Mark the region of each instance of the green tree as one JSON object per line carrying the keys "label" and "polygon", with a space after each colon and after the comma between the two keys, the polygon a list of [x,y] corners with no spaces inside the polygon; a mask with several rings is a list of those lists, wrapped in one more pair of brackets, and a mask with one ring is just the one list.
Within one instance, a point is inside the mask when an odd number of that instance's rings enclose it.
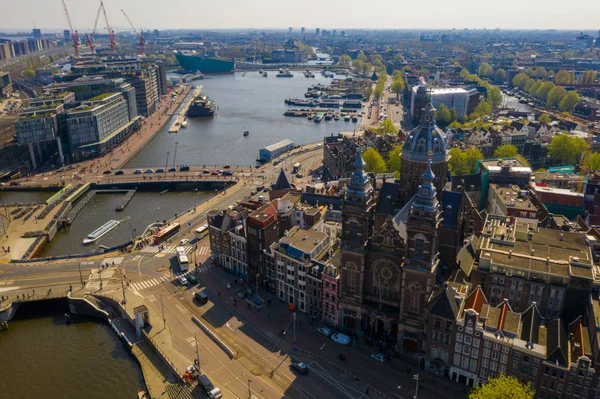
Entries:
{"label": "green tree", "polygon": [[567,84],[571,82],[571,76],[567,70],[561,69],[555,76],[555,83],[558,84]]}
{"label": "green tree", "polygon": [[580,83],[583,84],[590,85],[594,84],[594,83],[596,79],[596,74],[594,71],[588,70],[589,71],[585,71],[580,80]]}
{"label": "green tree", "polygon": [[494,157],[497,158],[507,158],[516,157],[518,154],[519,156],[518,151],[516,146],[508,144],[498,147],[494,152]]}
{"label": "green tree", "polygon": [[404,81],[401,76],[394,80],[391,86],[391,91],[396,94],[399,99],[400,94],[404,91],[405,87]]}
{"label": "green tree", "polygon": [[394,70],[391,76],[392,76],[392,79],[395,80],[399,78],[402,78],[402,71],[398,70]]}
{"label": "green tree", "polygon": [[468,173],[471,174],[475,173],[477,162],[478,161],[484,159],[483,153],[477,148],[473,147],[469,147],[465,152],[465,155],[467,167],[468,169]]}
{"label": "green tree", "polygon": [[549,124],[551,122],[551,118],[546,114],[542,114],[538,119],[539,122],[542,123]]}
{"label": "green tree", "polygon": [[536,78],[543,79],[547,77],[548,73],[545,68],[541,67],[539,67],[534,70],[533,75]]}
{"label": "green tree", "polygon": [[339,61],[340,65],[347,66],[351,64],[352,60],[349,55],[345,54],[344,54],[340,57]]}
{"label": "green tree", "polygon": [[514,86],[516,86],[520,88],[524,88],[528,80],[530,79],[528,75],[522,72],[514,76],[512,81]]}
{"label": "green tree", "polygon": [[389,154],[389,159],[387,167],[389,172],[393,172],[396,178],[400,178],[401,162],[402,145],[398,145],[392,149]]}
{"label": "green tree", "polygon": [[365,163],[366,164],[365,169],[366,172],[372,172],[376,174],[382,173],[386,171],[386,166],[384,160],[377,150],[373,148],[369,148],[363,152],[362,156]]}
{"label": "green tree", "polygon": [[451,123],[451,116],[450,111],[444,104],[440,104],[439,108],[436,111],[436,120],[438,124],[442,127],[445,127]]}
{"label": "green tree", "polygon": [[370,73],[372,69],[372,64],[368,62],[367,62],[363,64],[363,76],[366,76],[368,72],[369,73]]}
{"label": "green tree", "polygon": [[492,67],[489,64],[485,63],[481,63],[478,70],[478,75],[481,77],[489,77],[493,76],[494,72]]}
{"label": "green tree", "polygon": [[569,91],[565,95],[560,102],[558,107],[560,111],[572,113],[576,105],[578,105],[581,101],[580,96],[574,91]]}
{"label": "green tree", "polygon": [[582,159],[582,155],[589,149],[587,142],[581,137],[570,136],[567,134],[558,134],[553,137],[548,147],[548,154],[552,160],[562,165],[574,165]]}
{"label": "green tree", "polygon": [[531,68],[527,68],[524,72],[526,75],[530,77],[533,76],[534,70]]}
{"label": "green tree", "polygon": [[504,374],[500,374],[498,377],[488,379],[487,383],[477,386],[469,395],[469,399],[504,399],[508,398],[513,399],[533,399],[535,392],[529,383],[520,383],[518,379],[514,377],[509,377]]}
{"label": "green tree", "polygon": [[594,172],[595,171],[600,170],[600,153],[593,153],[588,157],[587,166],[590,172]]}
{"label": "green tree", "polygon": [[391,119],[385,119],[380,122],[378,129],[377,127],[377,133],[380,134],[391,133],[395,133],[397,134],[399,130],[393,123]]}
{"label": "green tree", "polygon": [[22,76],[26,79],[33,79],[35,76],[35,72],[31,69],[27,69],[22,71]]}
{"label": "green tree", "polygon": [[360,60],[364,62],[367,62],[368,59],[367,58],[363,51],[362,51],[357,55],[356,60]]}
{"label": "green tree", "polygon": [[546,103],[548,108],[553,108],[558,107],[561,101],[566,94],[566,90],[563,87],[557,86],[551,90],[548,94],[547,99],[547,103]]}
{"label": "green tree", "polygon": [[494,75],[494,82],[498,84],[502,84],[506,81],[507,77],[506,71],[503,69],[501,68],[497,70]]}
{"label": "green tree", "polygon": [[402,54],[399,53],[394,56],[393,60],[397,62],[403,62],[404,60],[404,58]]}
{"label": "green tree", "polygon": [[450,110],[450,119],[451,123],[456,122],[458,119],[457,111],[456,111],[455,107],[452,107]]}
{"label": "green tree", "polygon": [[362,73],[364,68],[364,61],[357,59],[356,59],[352,62],[352,66],[355,72],[358,73]]}
{"label": "green tree", "polygon": [[373,93],[375,97],[375,98],[379,99],[383,93],[384,91],[385,85],[384,87],[384,82],[380,81],[378,81],[375,86],[374,92]]}
{"label": "green tree", "polygon": [[550,91],[556,87],[554,83],[550,82],[546,82],[542,83],[537,90],[533,95],[537,98],[543,101],[547,101],[547,98]]}
{"label": "green tree", "polygon": [[479,103],[471,115],[469,115],[470,119],[476,119],[490,114],[492,110],[490,103],[484,100]]}
{"label": "green tree", "polygon": [[493,109],[494,109],[501,105],[503,100],[503,97],[501,91],[497,86],[493,86],[488,92],[487,99]]}
{"label": "green tree", "polygon": [[449,152],[450,158],[448,162],[448,166],[453,176],[454,174],[459,176],[468,174],[468,168],[465,153],[458,148],[452,148]]}

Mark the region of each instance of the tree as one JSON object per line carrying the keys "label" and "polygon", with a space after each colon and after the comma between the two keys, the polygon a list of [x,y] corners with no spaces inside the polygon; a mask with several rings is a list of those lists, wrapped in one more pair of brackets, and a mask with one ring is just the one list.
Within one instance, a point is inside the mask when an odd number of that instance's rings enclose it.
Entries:
{"label": "tree", "polygon": [[503,97],[501,91],[497,86],[493,86],[488,92],[487,99],[493,109],[494,109],[501,105],[503,100]]}
{"label": "tree", "polygon": [[553,137],[548,147],[548,154],[552,160],[562,165],[574,165],[582,159],[582,154],[588,150],[589,146],[583,138],[567,135],[569,134],[558,134]]}
{"label": "tree", "polygon": [[344,54],[340,57],[339,61],[340,65],[346,66],[350,65],[352,61],[350,57],[346,54]]}
{"label": "tree", "polygon": [[459,176],[468,174],[468,168],[465,153],[458,148],[452,148],[449,152],[450,158],[448,162],[448,166],[453,176],[454,174]]}
{"label": "tree", "polygon": [[352,62],[352,66],[355,72],[360,73],[362,73],[364,69],[364,61],[357,59]]}
{"label": "tree", "polygon": [[483,153],[477,148],[473,147],[469,147],[465,152],[465,155],[467,167],[468,169],[468,173],[471,174],[475,173],[477,162],[478,161],[484,159]]}
{"label": "tree", "polygon": [[560,102],[558,107],[560,111],[572,113],[576,105],[578,105],[581,101],[580,96],[574,91],[569,91],[565,95]]}
{"label": "tree", "polygon": [[455,107],[452,107],[450,110],[450,123],[456,122],[458,119],[457,111],[456,111]]}
{"label": "tree", "polygon": [[356,60],[359,60],[365,62],[368,60],[366,56],[362,50],[358,55],[357,54]]}
{"label": "tree", "polygon": [[494,72],[492,67],[489,64],[485,63],[481,63],[478,70],[478,75],[481,77],[489,77],[493,76]]}
{"label": "tree", "polygon": [[533,399],[535,392],[529,383],[520,383],[518,379],[514,377],[511,377],[501,374],[494,378],[490,378],[487,383],[480,385],[469,394],[469,399],[504,399],[508,398],[513,399]]}
{"label": "tree", "polygon": [[546,114],[542,114],[538,119],[538,121],[542,123],[549,124],[551,122],[551,118]]}
{"label": "tree", "polygon": [[561,69],[555,76],[555,83],[560,85],[561,84],[567,84],[571,82],[571,76],[567,70]]}
{"label": "tree", "polygon": [[367,75],[372,69],[372,64],[368,62],[367,62],[363,64],[363,76]]}
{"label": "tree", "polygon": [[404,56],[403,58],[402,54],[399,53],[394,56],[393,60],[397,62],[403,62],[404,60]]}
{"label": "tree", "polygon": [[439,108],[436,111],[436,118],[437,122],[441,127],[445,127],[451,123],[451,116],[450,111],[444,104],[440,104]]}
{"label": "tree", "polygon": [[521,155],[519,154],[517,148],[513,145],[508,144],[498,147],[494,152],[494,158],[515,158],[521,162],[524,166],[529,166],[529,162]]}
{"label": "tree", "polygon": [[533,75],[534,77],[542,79],[546,78],[548,74],[545,68],[541,67],[539,67],[534,70]]}
{"label": "tree", "polygon": [[481,101],[476,107],[472,114],[468,116],[472,119],[476,119],[487,115],[491,113],[492,109],[491,105],[486,101]]}
{"label": "tree", "polygon": [[557,86],[551,90],[548,94],[547,99],[547,103],[546,103],[548,108],[553,108],[558,107],[562,99],[566,94],[566,90],[563,87]]}
{"label": "tree", "polygon": [[528,80],[530,79],[528,75],[522,72],[518,74],[513,78],[513,85],[516,86],[520,88],[524,88]]}
{"label": "tree", "polygon": [[22,76],[27,79],[33,79],[35,76],[35,72],[31,69],[27,69],[23,71],[22,72]]}
{"label": "tree", "polygon": [[556,87],[553,82],[545,82],[541,84],[537,90],[533,95],[537,98],[543,101],[547,101],[547,98],[550,91]]}
{"label": "tree", "polygon": [[534,71],[533,70],[532,68],[527,68],[524,72],[526,75],[530,77],[533,76]]}
{"label": "tree", "polygon": [[391,76],[392,76],[392,79],[395,80],[399,78],[402,78],[402,71],[398,70],[394,70]]}
{"label": "tree", "polygon": [[501,68],[497,70],[494,75],[494,82],[498,84],[502,84],[506,81],[507,75],[504,69]]}
{"label": "tree", "polygon": [[392,149],[389,154],[389,159],[387,167],[389,172],[393,172],[396,178],[400,178],[401,162],[402,145],[398,145]]}
{"label": "tree", "polygon": [[379,99],[383,93],[385,88],[385,83],[381,81],[378,81],[375,86],[375,89],[373,93],[375,97],[375,98]]}
{"label": "tree", "polygon": [[580,83],[583,84],[590,85],[594,84],[594,83],[596,79],[596,74],[594,71],[588,70],[587,72],[586,70],[580,80]]}
{"label": "tree", "polygon": [[594,153],[589,156],[587,163],[587,166],[589,170],[589,171],[593,172],[599,170],[600,170],[600,153]]}
{"label": "tree", "polygon": [[401,76],[394,80],[391,86],[391,91],[396,94],[399,99],[400,93],[401,95],[405,88],[405,86],[404,82]]}
{"label": "tree", "polygon": [[381,122],[380,123],[376,133],[380,134],[391,133],[395,133],[397,134],[399,129],[394,125],[391,119],[386,118]]}
{"label": "tree", "polygon": [[373,148],[370,148],[363,152],[362,157],[366,164],[365,169],[366,172],[372,172],[376,174],[382,173],[386,171],[386,166],[384,160],[377,150]]}

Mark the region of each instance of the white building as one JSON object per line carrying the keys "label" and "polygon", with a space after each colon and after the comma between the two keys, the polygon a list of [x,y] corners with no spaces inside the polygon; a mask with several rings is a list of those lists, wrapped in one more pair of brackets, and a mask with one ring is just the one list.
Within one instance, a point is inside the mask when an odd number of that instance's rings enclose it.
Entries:
{"label": "white building", "polygon": [[[441,104],[444,104],[448,109],[455,108],[458,118],[461,119],[466,115],[468,103],[469,95],[468,91],[462,88],[427,88],[427,95],[431,95],[431,100],[434,108],[438,109]],[[415,107],[417,107],[420,102],[418,98],[417,91],[420,86],[413,86],[411,98],[411,115],[416,115]]]}

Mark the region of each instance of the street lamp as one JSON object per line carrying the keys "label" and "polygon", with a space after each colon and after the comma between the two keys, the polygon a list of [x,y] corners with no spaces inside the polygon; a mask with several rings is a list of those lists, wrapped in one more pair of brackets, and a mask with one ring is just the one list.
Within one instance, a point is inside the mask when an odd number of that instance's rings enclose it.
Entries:
{"label": "street lamp", "polygon": [[168,169],[168,165],[170,153],[170,151],[167,151],[167,158],[165,166],[165,169],[164,174],[166,179],[166,174]]}
{"label": "street lamp", "polygon": [[250,385],[251,381],[252,380],[248,379],[248,399],[251,399],[251,392]]}
{"label": "street lamp", "polygon": [[173,167],[175,167],[176,163],[176,158],[178,143],[176,140],[175,144],[175,148],[173,162]]}

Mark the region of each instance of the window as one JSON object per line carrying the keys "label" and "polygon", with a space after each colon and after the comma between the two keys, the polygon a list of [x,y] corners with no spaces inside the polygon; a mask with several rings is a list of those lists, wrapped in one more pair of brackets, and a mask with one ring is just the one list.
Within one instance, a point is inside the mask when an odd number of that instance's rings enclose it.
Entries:
{"label": "window", "polygon": [[465,335],[464,338],[464,342],[466,345],[470,345],[471,343],[471,337],[467,335]]}
{"label": "window", "polygon": [[470,348],[471,350],[470,346],[464,346],[463,349],[463,354],[467,356],[471,355],[470,354]]}
{"label": "window", "polygon": [[415,249],[415,259],[422,259],[423,257],[424,239],[419,237],[420,238],[416,238]]}
{"label": "window", "polygon": [[450,321],[446,321],[445,326],[445,330],[446,332],[450,332],[452,328],[452,322]]}
{"label": "window", "polygon": [[461,333],[457,333],[456,336],[456,341],[458,342],[462,342],[463,340],[463,334]]}
{"label": "window", "polygon": [[474,348],[473,348],[471,352],[471,357],[476,358],[480,357],[479,356],[479,350]]}
{"label": "window", "polygon": [[459,353],[458,354],[462,353],[462,344],[458,343],[456,343],[455,346],[455,353]]}
{"label": "window", "polygon": [[475,348],[479,348],[480,344],[480,339],[476,338],[473,341],[473,345]]}
{"label": "window", "polygon": [[549,375],[549,368],[550,367],[546,366],[544,368],[544,375]]}
{"label": "window", "polygon": [[556,369],[552,369],[552,377],[557,377],[558,373],[558,370]]}

